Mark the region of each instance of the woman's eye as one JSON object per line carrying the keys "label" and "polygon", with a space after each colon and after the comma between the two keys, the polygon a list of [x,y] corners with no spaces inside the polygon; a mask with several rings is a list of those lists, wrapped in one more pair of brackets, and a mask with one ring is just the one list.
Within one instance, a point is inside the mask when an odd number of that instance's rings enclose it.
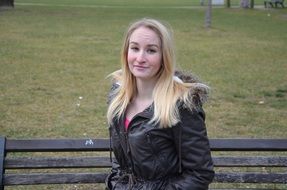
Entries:
{"label": "woman's eye", "polygon": [[154,49],[148,49],[147,52],[153,54],[151,53],[156,53],[156,50]]}
{"label": "woman's eye", "polygon": [[131,47],[130,49],[134,51],[138,51],[140,49],[136,47]]}

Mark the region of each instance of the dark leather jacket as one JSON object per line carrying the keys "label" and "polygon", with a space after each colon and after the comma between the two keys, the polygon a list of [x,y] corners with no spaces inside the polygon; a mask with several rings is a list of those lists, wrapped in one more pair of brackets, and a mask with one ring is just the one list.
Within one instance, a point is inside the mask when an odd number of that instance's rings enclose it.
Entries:
{"label": "dark leather jacket", "polygon": [[174,126],[167,128],[159,128],[158,124],[148,124],[153,115],[153,104],[142,112],[136,115],[130,122],[127,132],[124,126],[124,119],[116,120],[110,128],[112,147],[116,160],[114,161],[112,171],[106,180],[107,189],[131,189],[136,190],[140,189],[147,190],[206,190],[214,177],[213,165],[210,153],[210,149],[205,126],[205,115],[200,103],[200,99],[195,89],[193,98],[197,104],[192,110],[179,103],[179,108],[180,122]]}

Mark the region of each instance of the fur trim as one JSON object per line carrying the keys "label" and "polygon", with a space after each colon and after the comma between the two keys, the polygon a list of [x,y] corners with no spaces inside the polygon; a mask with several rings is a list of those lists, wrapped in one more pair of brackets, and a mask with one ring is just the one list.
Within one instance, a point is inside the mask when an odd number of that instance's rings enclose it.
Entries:
{"label": "fur trim", "polygon": [[189,95],[195,104],[202,104],[206,102],[208,98],[208,95],[210,88],[206,85],[200,82],[198,78],[191,73],[185,73],[181,71],[176,71],[175,74],[175,76],[179,78],[183,83],[190,83],[191,85],[190,92],[189,90]]}

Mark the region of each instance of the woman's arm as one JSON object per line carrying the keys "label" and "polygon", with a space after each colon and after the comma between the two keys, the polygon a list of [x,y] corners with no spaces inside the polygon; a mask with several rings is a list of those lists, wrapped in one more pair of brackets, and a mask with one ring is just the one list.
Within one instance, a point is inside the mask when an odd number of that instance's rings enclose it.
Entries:
{"label": "woman's arm", "polygon": [[209,185],[212,181],[214,176],[213,163],[211,157],[209,143],[205,126],[205,116],[204,112],[200,106],[199,108],[191,110],[183,107],[180,111],[181,122],[173,128],[175,132],[175,141],[179,142],[179,154],[181,154],[181,161],[182,173],[175,177],[169,179],[167,189],[196,190],[207,190]]}

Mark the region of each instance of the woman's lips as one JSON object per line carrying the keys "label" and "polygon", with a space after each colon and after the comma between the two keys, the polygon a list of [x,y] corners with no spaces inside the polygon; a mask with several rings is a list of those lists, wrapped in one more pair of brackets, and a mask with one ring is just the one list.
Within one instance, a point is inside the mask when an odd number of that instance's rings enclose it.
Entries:
{"label": "woman's lips", "polygon": [[145,69],[149,67],[147,67],[138,65],[134,65],[134,67],[140,69]]}

